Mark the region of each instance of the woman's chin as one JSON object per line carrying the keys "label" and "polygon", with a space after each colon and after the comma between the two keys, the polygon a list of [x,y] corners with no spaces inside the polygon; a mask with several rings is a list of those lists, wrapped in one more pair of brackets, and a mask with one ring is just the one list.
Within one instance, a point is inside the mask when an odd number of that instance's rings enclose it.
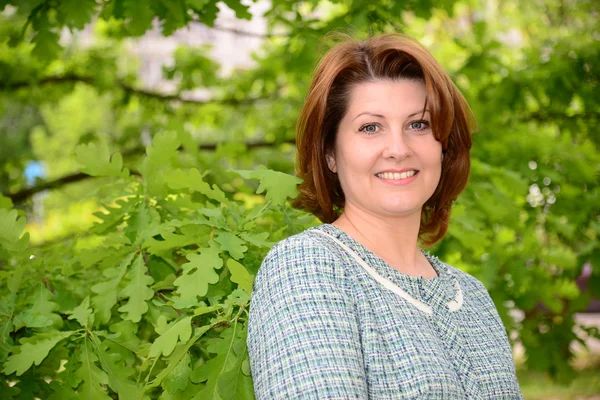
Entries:
{"label": "woman's chin", "polygon": [[390,217],[399,217],[410,216],[416,214],[420,216],[422,207],[422,204],[418,203],[411,204],[403,203],[395,203],[391,204],[385,204],[381,207],[384,214]]}

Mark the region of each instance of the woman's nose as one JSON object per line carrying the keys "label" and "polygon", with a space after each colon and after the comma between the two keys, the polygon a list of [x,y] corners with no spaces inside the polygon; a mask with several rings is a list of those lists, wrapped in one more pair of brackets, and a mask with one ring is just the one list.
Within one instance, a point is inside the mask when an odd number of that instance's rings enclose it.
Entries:
{"label": "woman's nose", "polygon": [[384,158],[391,158],[399,160],[402,160],[410,156],[412,152],[409,145],[406,141],[404,136],[402,132],[388,134],[387,136],[384,145],[383,153],[382,154]]}

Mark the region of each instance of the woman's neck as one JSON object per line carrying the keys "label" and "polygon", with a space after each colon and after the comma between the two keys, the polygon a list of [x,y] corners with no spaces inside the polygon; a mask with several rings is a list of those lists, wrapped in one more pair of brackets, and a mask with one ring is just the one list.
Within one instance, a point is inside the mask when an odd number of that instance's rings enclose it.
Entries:
{"label": "woman's neck", "polygon": [[395,218],[385,218],[367,213],[348,204],[341,216],[332,224],[342,230],[373,253],[385,261],[399,272],[413,276],[434,277],[438,275],[417,247],[417,242],[420,224],[420,214],[409,215]]}

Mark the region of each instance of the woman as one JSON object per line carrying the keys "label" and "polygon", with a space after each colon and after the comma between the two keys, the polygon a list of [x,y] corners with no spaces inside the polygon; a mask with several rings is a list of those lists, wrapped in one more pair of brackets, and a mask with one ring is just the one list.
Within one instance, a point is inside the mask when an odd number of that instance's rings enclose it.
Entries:
{"label": "woman", "polygon": [[515,373],[511,350],[504,328],[485,287],[475,278],[430,256],[417,246],[437,243],[446,234],[452,203],[468,183],[469,155],[474,119],[466,101],[433,57],[415,41],[403,35],[384,35],[361,42],[349,40],[331,49],[320,62],[299,119],[297,132],[298,174],[303,180],[295,205],[313,213],[325,223],[278,243],[267,255],[255,280],[249,320],[248,345],[256,398],[266,399],[522,399]]}

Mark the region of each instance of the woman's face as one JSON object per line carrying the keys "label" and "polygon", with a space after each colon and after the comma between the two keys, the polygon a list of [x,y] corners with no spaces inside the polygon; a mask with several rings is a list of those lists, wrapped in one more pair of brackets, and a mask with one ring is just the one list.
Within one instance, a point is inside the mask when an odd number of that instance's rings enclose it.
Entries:
{"label": "woman's face", "polygon": [[434,138],[430,123],[430,111],[423,113],[426,97],[425,85],[421,82],[410,80],[381,80],[358,84],[351,90],[348,111],[340,122],[333,154],[327,157],[329,168],[338,175],[345,197],[345,212],[360,210],[369,214],[385,217],[394,217],[420,214],[423,204],[432,196],[439,182],[441,173],[442,149],[441,143]]}

